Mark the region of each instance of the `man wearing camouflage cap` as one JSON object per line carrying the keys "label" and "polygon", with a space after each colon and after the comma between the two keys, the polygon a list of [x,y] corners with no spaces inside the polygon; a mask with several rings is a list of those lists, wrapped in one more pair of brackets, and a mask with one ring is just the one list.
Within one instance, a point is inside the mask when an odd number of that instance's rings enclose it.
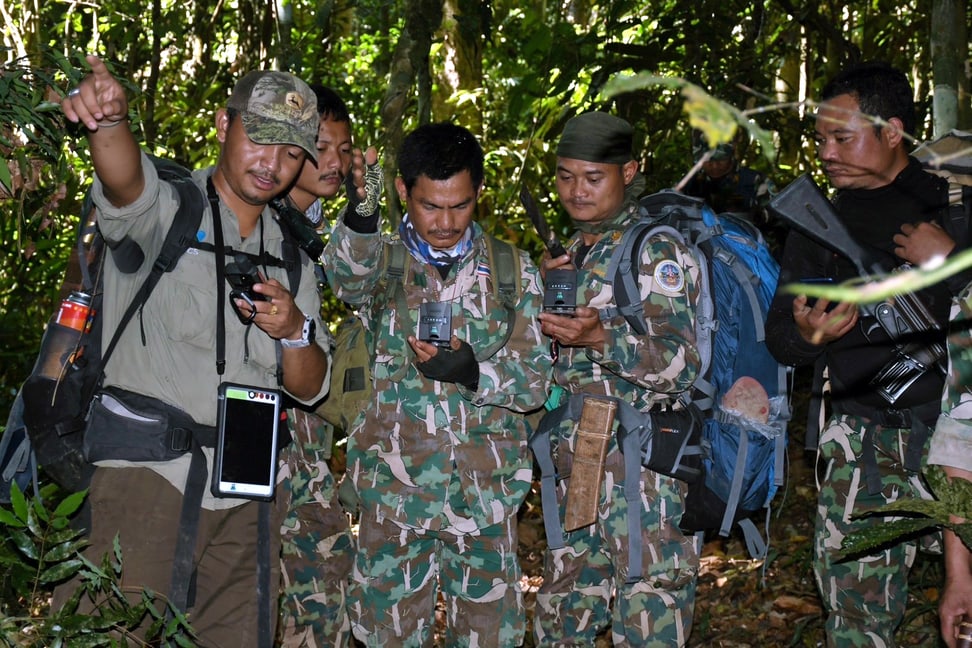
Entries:
{"label": "man wearing camouflage cap", "polygon": [[[653,235],[643,248],[638,282],[649,332],[639,335],[622,316],[600,315],[616,305],[608,268],[625,228],[639,217],[638,197],[646,184],[632,155],[633,135],[629,122],[599,111],[575,116],[566,124],[557,149],[556,185],[559,197],[577,231],[566,246],[567,254],[542,261],[545,275],[556,269],[576,270],[577,306],[572,316],[544,312],[539,315],[542,332],[551,338],[555,348],[554,383],[568,393],[538,427],[551,438],[545,459],[536,439],[531,443],[541,467],[555,463],[558,480],[556,496],[560,517],[548,526],[548,510],[544,510],[548,541],[542,586],[538,594],[534,627],[538,646],[593,646],[599,633],[610,626],[615,646],[684,646],[692,626],[698,555],[694,542],[679,530],[686,485],[676,479],[641,467],[638,481],[641,525],[640,555],[635,556],[629,539],[624,464],[619,447],[617,419],[603,423],[600,474],[583,472],[591,465],[583,449],[594,437],[585,435],[587,403],[616,398],[643,412],[668,404],[692,384],[701,363],[695,344],[695,310],[698,297],[699,265],[688,249],[664,233]],[[592,503],[588,521],[567,523],[568,500],[578,495]],[[578,401],[585,403],[578,417],[570,413]],[[584,492],[584,484],[596,483],[593,495]]]}
{"label": "man wearing camouflage cap", "polygon": [[[105,383],[186,413],[199,428],[189,428],[201,437],[217,423],[217,389],[222,382],[283,390],[297,401],[310,405],[326,394],[328,366],[326,335],[318,335],[320,305],[312,264],[303,252],[289,258],[302,266],[298,288],[293,295],[284,262],[287,257],[282,230],[266,203],[289,187],[307,159],[316,160],[317,100],[305,83],[283,72],[251,72],[238,82],[225,108],[216,111],[215,124],[221,153],[215,167],[193,171],[192,181],[206,199],[195,243],[162,278],[134,324],[127,326],[105,371]],[[97,462],[90,488],[91,517],[89,558],[98,563],[117,533],[124,554],[122,588],[137,597],[143,587],[163,593],[176,591],[175,565],[186,559],[190,576],[182,604],[202,646],[267,646],[272,638],[279,573],[279,527],[288,504],[281,495],[270,505],[246,499],[219,497],[187,487],[204,469],[207,486],[212,473],[212,447],[201,448],[206,468],[196,461],[197,449],[166,461],[143,462],[115,459]],[[106,241],[129,241],[142,249],[145,259],[155,259],[177,207],[178,194],[140,149],[128,125],[128,103],[124,89],[98,57],[88,56],[91,73],[62,100],[65,117],[86,128],[96,175],[92,193]],[[248,303],[217,296],[229,293],[227,285],[218,290],[214,238],[220,233],[230,261],[240,252],[254,259],[262,275],[251,290],[265,298]],[[105,337],[110,336],[152,263],[125,274],[110,260],[105,265],[103,320]],[[187,530],[186,518],[198,515],[195,542],[178,541]],[[59,589],[55,603],[65,600],[77,584],[72,582]],[[257,554],[273,557],[258,568]],[[250,315],[246,325],[233,309]]]}
{"label": "man wearing camouflage cap", "polygon": [[701,167],[689,180],[682,191],[687,195],[701,198],[718,213],[732,213],[757,226],[768,240],[772,248],[778,252],[785,235],[781,226],[772,219],[766,209],[770,200],[777,191],[774,182],[764,174],[741,164],[737,158],[735,142],[722,143],[711,149],[705,136],[701,131],[693,130],[692,141],[693,156],[697,164],[702,159]]}

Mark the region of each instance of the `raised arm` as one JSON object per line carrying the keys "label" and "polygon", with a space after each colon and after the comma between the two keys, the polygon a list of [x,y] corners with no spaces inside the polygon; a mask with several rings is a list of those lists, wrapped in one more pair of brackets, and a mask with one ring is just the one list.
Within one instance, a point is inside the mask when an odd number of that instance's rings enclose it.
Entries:
{"label": "raised arm", "polygon": [[144,180],[140,162],[140,149],[131,131],[127,126],[128,114],[128,102],[123,86],[112,76],[104,62],[96,56],[89,54],[86,58],[92,71],[77,86],[69,91],[60,105],[68,121],[81,124],[87,129],[90,149],[95,171],[103,184],[105,195],[113,205],[120,207],[130,204],[142,193]]}

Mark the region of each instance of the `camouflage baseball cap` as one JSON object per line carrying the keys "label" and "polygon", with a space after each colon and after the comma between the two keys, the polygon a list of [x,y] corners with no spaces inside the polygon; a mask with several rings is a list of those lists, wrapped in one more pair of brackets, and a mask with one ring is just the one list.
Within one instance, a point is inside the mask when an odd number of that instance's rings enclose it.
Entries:
{"label": "camouflage baseball cap", "polygon": [[287,144],[299,146],[316,162],[316,141],[319,121],[316,96],[305,82],[287,72],[273,71],[252,71],[238,81],[227,103],[228,108],[234,109],[240,113],[244,130],[249,138],[257,144]]}

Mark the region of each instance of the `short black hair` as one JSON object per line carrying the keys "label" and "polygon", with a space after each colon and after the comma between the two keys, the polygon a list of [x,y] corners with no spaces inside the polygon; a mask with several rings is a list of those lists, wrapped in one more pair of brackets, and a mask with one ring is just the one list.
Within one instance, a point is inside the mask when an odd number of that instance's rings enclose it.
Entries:
{"label": "short black hair", "polygon": [[449,122],[440,122],[423,125],[415,129],[404,139],[397,156],[399,173],[409,193],[419,177],[424,175],[432,180],[446,180],[464,171],[468,171],[474,186],[478,188],[483,182],[484,174],[484,153],[478,141],[468,129]]}
{"label": "short black hair", "polygon": [[822,99],[826,101],[840,95],[848,94],[857,99],[861,113],[887,121],[897,116],[902,122],[904,133],[913,136],[916,125],[916,119],[913,90],[906,75],[886,62],[876,61],[867,61],[848,67],[827,83],[822,92]]}
{"label": "short black hair", "polygon": [[317,99],[317,110],[320,118],[324,118],[339,122],[346,122],[350,123],[350,115],[347,106],[335,91],[328,87],[316,83],[309,84]]}

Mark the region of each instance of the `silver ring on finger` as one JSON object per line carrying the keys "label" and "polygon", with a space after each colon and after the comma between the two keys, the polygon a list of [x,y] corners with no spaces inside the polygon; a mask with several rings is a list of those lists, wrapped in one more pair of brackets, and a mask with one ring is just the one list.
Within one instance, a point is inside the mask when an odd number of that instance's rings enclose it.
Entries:
{"label": "silver ring on finger", "polygon": [[68,97],[72,97],[80,94],[80,92],[81,92],[79,88],[75,87],[68,91],[67,95]]}

